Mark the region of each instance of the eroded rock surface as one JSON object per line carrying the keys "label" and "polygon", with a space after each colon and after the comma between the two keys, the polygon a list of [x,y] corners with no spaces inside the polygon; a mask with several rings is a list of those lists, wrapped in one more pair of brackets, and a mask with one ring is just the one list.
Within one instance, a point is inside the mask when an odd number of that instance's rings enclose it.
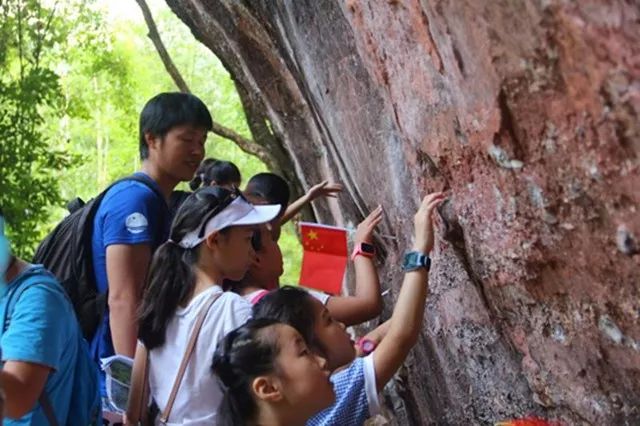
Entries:
{"label": "eroded rock surface", "polygon": [[556,0],[524,1],[350,0],[166,0],[173,10],[225,64],[236,81],[254,123],[270,122],[271,137],[283,151],[276,154],[304,188],[325,178],[343,181],[347,190],[336,204],[315,205],[316,218],[327,223],[352,224],[381,202],[387,215],[381,233],[397,235],[397,240],[381,238],[385,284],[396,294],[402,277],[398,265],[412,228],[411,218],[421,194],[445,188],[451,191],[450,203],[442,208],[441,240],[436,247],[423,335],[400,378],[387,389],[389,407],[397,424],[487,424],[502,419],[535,414],[573,424],[640,425],[640,120],[640,6],[621,0],[572,2]]}

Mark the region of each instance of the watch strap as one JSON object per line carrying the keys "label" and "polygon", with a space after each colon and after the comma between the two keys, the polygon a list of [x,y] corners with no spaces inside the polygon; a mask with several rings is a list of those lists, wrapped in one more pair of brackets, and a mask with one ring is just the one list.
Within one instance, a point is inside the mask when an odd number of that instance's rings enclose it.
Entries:
{"label": "watch strap", "polygon": [[353,251],[351,255],[351,260],[354,261],[357,256],[361,255],[368,258],[373,258],[374,254],[375,253],[369,253],[362,250],[362,243],[357,243],[359,244],[356,244]]}

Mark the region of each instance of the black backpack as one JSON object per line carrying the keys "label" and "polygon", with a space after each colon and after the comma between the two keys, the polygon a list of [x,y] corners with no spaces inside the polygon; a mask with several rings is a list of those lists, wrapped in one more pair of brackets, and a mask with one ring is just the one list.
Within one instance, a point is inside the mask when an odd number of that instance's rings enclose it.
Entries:
{"label": "black backpack", "polygon": [[143,176],[131,175],[113,183],[96,197],[85,203],[77,197],[67,205],[70,212],[39,245],[33,259],[33,263],[42,264],[57,277],[71,300],[84,337],[90,342],[94,336],[103,317],[107,303],[107,294],[100,294],[97,287],[93,265],[92,248],[92,239],[94,218],[102,200],[108,191],[116,184],[125,181],[134,181],[142,183],[149,187],[159,198],[164,198],[152,184],[149,178]]}

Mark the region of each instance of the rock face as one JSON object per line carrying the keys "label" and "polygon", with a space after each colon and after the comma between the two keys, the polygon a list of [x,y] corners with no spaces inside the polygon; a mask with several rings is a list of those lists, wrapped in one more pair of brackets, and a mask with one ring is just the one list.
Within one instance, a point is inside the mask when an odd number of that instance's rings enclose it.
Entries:
{"label": "rock face", "polygon": [[[640,38],[640,9],[637,3],[620,0],[571,2],[558,0],[505,1],[377,0],[166,0],[200,40],[219,56],[237,83],[251,121],[266,128],[283,151],[278,154],[304,187],[326,178],[342,181],[347,188],[336,204],[315,205],[315,216],[326,223],[351,224],[381,202],[387,215],[381,233],[397,235],[397,239],[381,239],[383,281],[396,295],[401,281],[399,259],[410,238],[413,215],[421,195],[434,190],[449,189],[451,201],[441,209],[440,240],[435,251],[423,335],[399,377],[386,391],[389,412],[398,424],[479,425],[534,414],[571,424],[640,425]],[[394,300],[387,297],[387,315]]]}

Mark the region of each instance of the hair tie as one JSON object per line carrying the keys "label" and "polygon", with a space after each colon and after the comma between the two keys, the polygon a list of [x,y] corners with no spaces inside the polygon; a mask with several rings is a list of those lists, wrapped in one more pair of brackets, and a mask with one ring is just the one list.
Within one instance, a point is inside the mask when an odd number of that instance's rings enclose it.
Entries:
{"label": "hair tie", "polygon": [[178,243],[171,239],[168,239],[167,242],[168,244],[178,246]]}
{"label": "hair tie", "polygon": [[218,374],[217,381],[217,382],[223,394],[227,394],[231,393],[229,388],[220,377]]}

